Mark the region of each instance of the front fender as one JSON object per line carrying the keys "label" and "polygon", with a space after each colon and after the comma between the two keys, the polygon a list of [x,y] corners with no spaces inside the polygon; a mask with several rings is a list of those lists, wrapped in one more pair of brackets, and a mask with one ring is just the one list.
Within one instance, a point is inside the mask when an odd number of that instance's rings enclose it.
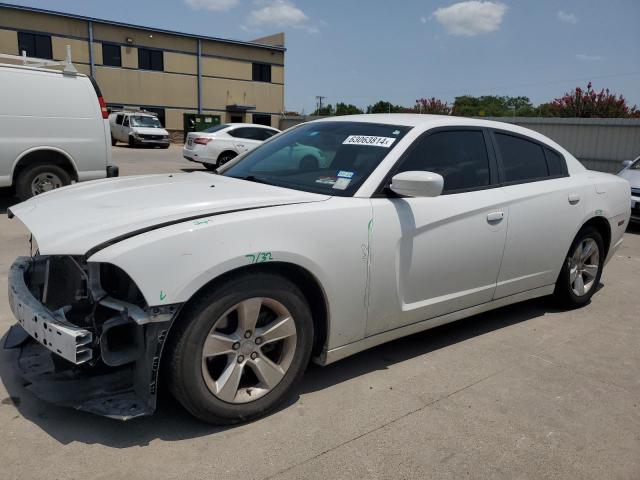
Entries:
{"label": "front fender", "polygon": [[337,198],[324,202],[283,206],[251,211],[239,212],[180,223],[141,234],[110,246],[92,255],[88,261],[112,263],[123,269],[136,283],[150,306],[166,305],[186,302],[205,285],[224,274],[242,267],[272,262],[290,263],[305,269],[316,278],[324,290],[332,322],[329,343],[330,348],[363,338],[366,325],[366,307],[368,224],[371,217],[371,205],[369,199]]}

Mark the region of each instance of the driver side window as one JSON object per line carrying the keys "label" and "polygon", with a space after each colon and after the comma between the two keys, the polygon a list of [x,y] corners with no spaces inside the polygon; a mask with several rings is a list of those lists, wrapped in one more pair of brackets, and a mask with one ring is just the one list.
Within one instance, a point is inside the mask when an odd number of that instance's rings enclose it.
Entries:
{"label": "driver side window", "polygon": [[451,193],[480,188],[490,185],[490,172],[489,159],[483,133],[481,130],[459,130],[457,131],[440,131],[418,139],[408,154],[402,161],[396,173],[408,171],[428,171],[440,174],[444,179],[444,186],[443,193]]}
{"label": "driver side window", "polygon": [[123,122],[123,126],[129,126],[129,116],[125,116]]}

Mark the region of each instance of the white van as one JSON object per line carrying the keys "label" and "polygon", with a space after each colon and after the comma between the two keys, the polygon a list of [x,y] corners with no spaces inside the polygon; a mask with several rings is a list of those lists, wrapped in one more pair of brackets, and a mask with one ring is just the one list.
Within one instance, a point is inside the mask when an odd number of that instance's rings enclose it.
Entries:
{"label": "white van", "polygon": [[156,146],[163,148],[168,148],[170,144],[170,135],[163,127],[156,115],[145,111],[120,111],[109,114],[109,121],[111,132],[111,142],[112,146],[116,145],[117,141],[125,142],[132,148],[143,145]]}
{"label": "white van", "polygon": [[0,187],[15,186],[16,193],[22,200],[74,182],[117,176],[119,168],[111,164],[111,151],[107,109],[97,85],[89,76],[78,73],[70,62],[65,63],[64,71],[46,68],[64,63],[0,54],[0,60],[24,61],[25,65],[0,64]]}

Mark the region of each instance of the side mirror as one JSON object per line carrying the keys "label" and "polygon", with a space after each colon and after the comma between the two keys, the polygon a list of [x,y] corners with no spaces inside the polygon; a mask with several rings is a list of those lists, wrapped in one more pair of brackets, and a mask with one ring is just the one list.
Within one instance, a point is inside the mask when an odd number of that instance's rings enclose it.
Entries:
{"label": "side mirror", "polygon": [[410,197],[438,197],[442,192],[444,184],[444,180],[442,176],[436,173],[421,171],[406,171],[393,176],[390,189],[397,194]]}
{"label": "side mirror", "polygon": [[625,169],[629,167],[633,164],[633,160],[626,160],[622,162],[622,166],[624,170]]}

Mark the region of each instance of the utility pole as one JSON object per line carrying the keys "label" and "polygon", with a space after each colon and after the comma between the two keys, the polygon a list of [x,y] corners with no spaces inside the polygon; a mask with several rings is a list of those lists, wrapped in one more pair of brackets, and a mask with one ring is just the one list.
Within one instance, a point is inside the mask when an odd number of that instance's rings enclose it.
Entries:
{"label": "utility pole", "polygon": [[323,107],[323,100],[326,99],[326,96],[316,96],[317,104],[317,109],[318,113],[320,113]]}

